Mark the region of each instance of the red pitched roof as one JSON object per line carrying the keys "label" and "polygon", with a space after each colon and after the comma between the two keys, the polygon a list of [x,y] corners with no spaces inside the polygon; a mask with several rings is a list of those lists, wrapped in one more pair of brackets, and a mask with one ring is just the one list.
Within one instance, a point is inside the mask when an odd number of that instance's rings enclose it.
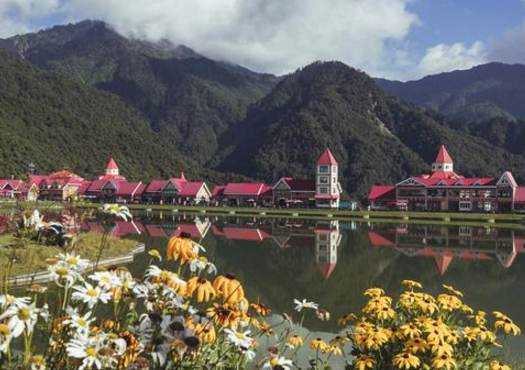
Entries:
{"label": "red pitched roof", "polygon": [[169,180],[152,180],[148,185],[146,188],[145,192],[147,193],[152,192],[159,192],[164,188],[168,181]]}
{"label": "red pitched roof", "polygon": [[224,191],[226,187],[226,185],[219,185],[215,186],[212,192],[212,198],[216,198],[216,197],[224,195]]}
{"label": "red pitched roof", "polygon": [[260,194],[263,190],[267,190],[264,184],[259,182],[260,183],[228,183],[225,188],[224,193],[225,196],[238,195],[251,195],[256,196]]}
{"label": "red pitched roof", "polygon": [[395,242],[389,240],[383,236],[378,233],[374,232],[369,232],[368,235],[372,246],[377,247],[375,246],[384,247],[390,247],[395,246]]}
{"label": "red pitched roof", "polygon": [[91,184],[87,190],[87,192],[94,192],[101,191],[104,185],[106,184],[107,180],[94,180],[96,181],[92,181]]}
{"label": "red pitched roof", "polygon": [[326,148],[319,158],[317,162],[317,165],[337,166],[338,164],[336,160],[331,151],[327,148]]}
{"label": "red pitched roof", "polygon": [[439,149],[438,153],[434,161],[434,163],[453,163],[452,159],[449,154],[445,146],[443,145],[441,145]]}
{"label": "red pitched roof", "polygon": [[111,159],[109,160],[106,168],[108,170],[113,170],[117,169],[117,170],[119,169],[114,159],[113,158],[109,158]]}
{"label": "red pitched roof", "polygon": [[391,186],[375,185],[371,188],[368,199],[371,200],[392,201],[396,201],[396,186]]}
{"label": "red pitched roof", "polygon": [[514,202],[517,203],[525,203],[525,187],[517,187],[515,193]]}
{"label": "red pitched roof", "polygon": [[284,177],[280,179],[278,183],[282,181],[286,183],[291,190],[291,191],[304,192],[315,192],[316,190],[316,185],[315,181],[309,180],[295,180],[290,177]]}
{"label": "red pitched roof", "polygon": [[16,190],[18,189],[22,182],[21,180],[3,179],[1,179],[0,182],[0,189],[4,189],[8,185],[11,189]]}
{"label": "red pitched roof", "polygon": [[118,188],[115,194],[118,196],[134,196],[137,190],[140,186],[141,182],[120,181],[116,183]]}
{"label": "red pitched roof", "polygon": [[92,185],[92,181],[84,181],[82,185],[78,191],[78,195],[79,194],[81,195],[86,193],[91,186]]}
{"label": "red pitched roof", "polygon": [[195,197],[200,190],[204,184],[203,182],[194,182],[184,181],[180,183],[181,187],[181,188],[179,192],[179,196],[184,197]]}

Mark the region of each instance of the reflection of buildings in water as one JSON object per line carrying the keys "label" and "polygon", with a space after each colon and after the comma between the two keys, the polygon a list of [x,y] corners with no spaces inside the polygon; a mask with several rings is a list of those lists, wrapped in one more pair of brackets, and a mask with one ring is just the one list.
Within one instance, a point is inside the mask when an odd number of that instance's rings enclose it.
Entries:
{"label": "reflection of buildings in water", "polygon": [[[144,233],[152,237],[159,238],[168,238],[172,236],[178,236],[184,232],[190,234],[193,239],[201,239],[205,237],[211,227],[211,223],[207,218],[193,217],[195,218],[173,219],[169,222],[157,223],[144,223],[139,220],[132,220],[130,223],[122,220],[116,220],[111,227],[109,231],[110,235],[121,237],[135,235],[140,235]],[[87,221],[82,223],[81,228],[84,231],[92,231],[100,233],[104,232],[103,226],[97,221]]]}
{"label": "reflection of buildings in water", "polygon": [[373,247],[392,247],[409,256],[429,257],[434,258],[439,272],[443,275],[447,270],[454,259],[471,260],[492,260],[496,259],[506,268],[510,267],[518,254],[525,254],[525,236],[516,234],[513,230],[482,228],[463,226],[457,227],[416,225],[382,226],[372,225],[368,236]]}
{"label": "reflection of buildings in water", "polygon": [[[111,235],[119,237],[145,234],[155,238],[167,238],[180,235],[182,232],[189,233],[193,239],[203,239],[210,230],[217,237],[235,241],[259,242],[270,241],[282,249],[311,246],[315,249],[316,263],[319,270],[325,278],[329,278],[337,266],[338,250],[342,238],[339,221],[335,220],[308,222],[277,220],[226,219],[212,223],[208,217],[191,217],[170,215],[166,217],[144,218],[144,222],[137,219],[130,222],[126,222],[119,220],[114,223],[109,231]],[[95,221],[87,221],[82,224],[82,230],[103,233],[104,229],[100,223]]]}
{"label": "reflection of buildings in water", "polygon": [[315,234],[316,259],[318,268],[327,280],[335,269],[337,263],[338,247],[341,242],[342,236],[339,229],[339,221],[335,220],[330,222],[322,223],[320,222],[316,224]]}

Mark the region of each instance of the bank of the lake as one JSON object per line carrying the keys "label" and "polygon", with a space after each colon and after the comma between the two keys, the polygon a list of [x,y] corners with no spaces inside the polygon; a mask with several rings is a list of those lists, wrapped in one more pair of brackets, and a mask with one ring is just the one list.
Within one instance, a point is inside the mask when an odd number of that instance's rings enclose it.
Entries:
{"label": "bank of the lake", "polygon": [[[265,208],[232,207],[194,206],[145,204],[125,204],[130,210],[145,211],[158,211],[192,213],[204,214],[214,216],[223,216],[234,215],[240,217],[292,217],[302,219],[312,219],[331,218],[343,220],[362,222],[398,223],[429,225],[474,226],[497,227],[502,228],[525,229],[525,215],[513,214],[456,213],[395,211],[358,211],[323,209]],[[64,207],[85,208],[90,208],[94,209],[102,207],[102,203],[79,202],[69,203],[45,202],[5,202],[0,204],[0,208],[13,208],[17,207],[59,209]]]}

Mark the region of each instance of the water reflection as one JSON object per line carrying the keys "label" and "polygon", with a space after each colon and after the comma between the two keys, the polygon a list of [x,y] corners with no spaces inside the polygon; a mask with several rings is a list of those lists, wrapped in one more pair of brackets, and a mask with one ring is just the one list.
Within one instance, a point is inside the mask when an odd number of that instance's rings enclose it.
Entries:
{"label": "water reflection", "polygon": [[[476,308],[488,311],[499,310],[506,312],[521,326],[525,326],[525,236],[524,231],[473,227],[455,227],[343,222],[332,220],[313,220],[195,216],[182,214],[149,212],[135,215],[133,222],[117,221],[110,231],[115,236],[132,238],[145,243],[148,249],[156,248],[163,252],[168,238],[186,231],[207,247],[206,255],[217,264],[219,271],[235,273],[245,284],[248,297],[252,300],[260,300],[270,305],[277,312],[293,312],[293,298],[314,300],[331,312],[333,320],[324,323],[314,318],[305,321],[306,327],[318,331],[336,331],[335,319],[349,311],[358,312],[364,303],[363,290],[371,286],[380,286],[395,296],[401,290],[399,283],[403,278],[420,280],[431,293],[441,292],[441,284],[449,284],[463,291],[468,302]],[[146,252],[137,256],[129,267],[134,274],[142,274],[150,259]],[[72,227],[85,231],[103,231],[95,217],[76,222]],[[169,268],[169,262],[163,261],[163,267]],[[523,347],[523,343],[519,340],[514,343]]]}

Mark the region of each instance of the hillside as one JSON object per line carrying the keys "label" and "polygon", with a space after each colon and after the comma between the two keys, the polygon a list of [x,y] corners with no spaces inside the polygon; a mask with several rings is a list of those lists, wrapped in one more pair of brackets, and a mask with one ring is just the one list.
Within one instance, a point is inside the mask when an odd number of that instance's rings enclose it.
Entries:
{"label": "hillside", "polygon": [[311,177],[313,173],[312,164],[325,146],[330,147],[339,160],[344,188],[351,194],[361,197],[365,196],[373,183],[395,183],[410,175],[428,171],[429,163],[433,160],[437,147],[445,142],[455,160],[457,170],[466,175],[490,175],[499,176],[506,169],[512,170],[520,180],[525,180],[525,158],[493,145],[482,137],[469,134],[468,130],[460,129],[438,115],[427,113],[382,92],[367,75],[338,62],[313,64],[288,76],[266,97],[251,108],[242,131],[237,138],[234,150],[219,168],[265,179],[274,179],[286,174],[296,177]]}
{"label": "hillside", "polygon": [[148,124],[115,95],[103,92],[59,74],[41,71],[29,63],[0,50],[0,138],[0,177],[27,174],[28,163],[33,162],[39,172],[55,171],[64,167],[90,178],[100,174],[110,156],[115,157],[121,167],[122,173],[131,178],[144,179],[161,176],[184,170],[191,179],[213,175],[192,161],[180,155],[172,144],[151,130]]}
{"label": "hillside", "polygon": [[146,119],[152,129],[168,139],[183,153],[202,163],[214,160],[223,139],[235,133],[238,123],[243,121],[248,106],[267,94],[277,82],[277,78],[270,75],[257,74],[241,67],[208,59],[183,46],[175,46],[166,41],[158,43],[127,39],[114,31],[105,23],[98,21],[84,21],[79,23],[55,27],[35,33],[18,36],[0,41],[0,47],[19,55],[43,69],[60,72],[101,89],[117,94]]}
{"label": "hillside", "polygon": [[463,118],[469,120],[485,120],[497,117],[502,117],[510,119],[525,119],[525,106],[523,102],[525,98],[525,65],[509,65],[498,63],[489,63],[466,70],[443,73],[426,77],[420,80],[407,82],[392,81],[381,79],[376,79],[377,84],[385,91],[424,108],[428,108],[455,118]]}

